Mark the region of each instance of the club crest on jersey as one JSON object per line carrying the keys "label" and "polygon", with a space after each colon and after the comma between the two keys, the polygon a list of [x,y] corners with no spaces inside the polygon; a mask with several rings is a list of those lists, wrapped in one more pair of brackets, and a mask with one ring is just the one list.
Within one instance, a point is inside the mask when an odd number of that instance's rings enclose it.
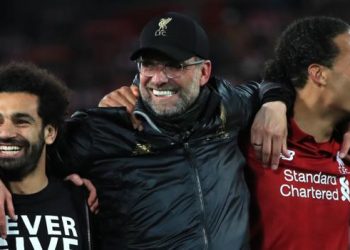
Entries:
{"label": "club crest on jersey", "polygon": [[336,160],[338,164],[338,169],[341,174],[350,174],[350,173],[347,167],[343,161],[340,157],[339,154],[341,153],[338,151],[336,156]]}
{"label": "club crest on jersey", "polygon": [[346,177],[342,176],[344,177],[340,177],[339,181],[341,185],[341,190],[340,188],[342,196],[341,199],[344,201],[349,201],[350,203],[350,193],[349,182],[346,178]]}
{"label": "club crest on jersey", "polygon": [[161,18],[158,24],[159,28],[155,31],[155,36],[166,36],[166,34],[167,24],[173,19],[171,18]]}
{"label": "club crest on jersey", "polygon": [[285,157],[282,153],[280,156],[280,157],[282,160],[291,161],[293,160],[295,155],[295,151],[289,150],[288,149],[289,157]]}

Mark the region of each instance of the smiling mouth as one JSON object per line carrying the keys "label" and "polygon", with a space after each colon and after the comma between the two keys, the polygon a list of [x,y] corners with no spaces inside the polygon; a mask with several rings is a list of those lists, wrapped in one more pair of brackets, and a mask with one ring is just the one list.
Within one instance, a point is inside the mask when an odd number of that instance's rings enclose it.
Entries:
{"label": "smiling mouth", "polygon": [[1,145],[0,148],[0,154],[10,156],[15,155],[19,153],[21,151],[22,147],[18,146],[8,145]]}
{"label": "smiling mouth", "polygon": [[178,92],[174,90],[161,90],[151,89],[151,90],[153,94],[154,95],[158,97],[167,97],[175,95]]}

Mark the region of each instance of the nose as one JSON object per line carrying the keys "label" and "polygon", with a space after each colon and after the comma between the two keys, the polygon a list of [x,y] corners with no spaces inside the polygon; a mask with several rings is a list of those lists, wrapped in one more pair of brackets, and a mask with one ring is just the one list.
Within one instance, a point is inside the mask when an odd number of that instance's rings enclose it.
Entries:
{"label": "nose", "polygon": [[164,68],[160,68],[162,69],[157,70],[152,77],[152,81],[154,84],[158,84],[158,85],[168,82],[168,78],[165,73]]}
{"label": "nose", "polygon": [[10,122],[5,121],[0,124],[0,138],[11,138],[16,137],[16,133],[17,133],[15,126]]}

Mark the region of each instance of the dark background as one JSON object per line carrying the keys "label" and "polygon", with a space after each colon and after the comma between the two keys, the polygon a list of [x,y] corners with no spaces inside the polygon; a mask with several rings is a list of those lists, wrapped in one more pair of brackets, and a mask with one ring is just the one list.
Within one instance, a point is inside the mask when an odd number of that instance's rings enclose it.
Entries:
{"label": "dark background", "polygon": [[211,55],[215,74],[223,76],[236,83],[252,80],[259,80],[264,61],[270,57],[276,40],[282,29],[295,18],[312,15],[328,15],[340,17],[349,22],[350,0],[192,0],[145,0],[141,1],[131,0],[49,0],[45,1],[29,0],[1,0],[0,15],[0,63],[6,63],[13,60],[31,61],[52,71],[67,83],[73,91],[71,99],[71,110],[83,107],[95,106],[102,96],[113,89],[131,82],[136,71],[136,66],[129,59],[129,55],[137,47],[139,34],[144,24],[155,15],[168,11],[179,11],[190,15],[197,19],[208,32],[211,43]]}

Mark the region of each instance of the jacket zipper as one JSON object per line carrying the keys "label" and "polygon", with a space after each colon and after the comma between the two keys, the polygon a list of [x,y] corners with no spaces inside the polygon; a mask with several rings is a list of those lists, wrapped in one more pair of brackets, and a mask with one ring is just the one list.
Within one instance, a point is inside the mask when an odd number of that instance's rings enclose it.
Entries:
{"label": "jacket zipper", "polygon": [[189,145],[186,141],[184,144],[185,151],[187,155],[191,166],[194,172],[196,184],[196,188],[197,194],[199,198],[200,205],[201,211],[202,216],[201,217],[203,227],[202,230],[204,242],[204,249],[207,250],[208,248],[208,237],[206,225],[205,220],[205,210],[204,201],[201,183],[199,176],[198,170],[195,163],[194,163],[190,150]]}

